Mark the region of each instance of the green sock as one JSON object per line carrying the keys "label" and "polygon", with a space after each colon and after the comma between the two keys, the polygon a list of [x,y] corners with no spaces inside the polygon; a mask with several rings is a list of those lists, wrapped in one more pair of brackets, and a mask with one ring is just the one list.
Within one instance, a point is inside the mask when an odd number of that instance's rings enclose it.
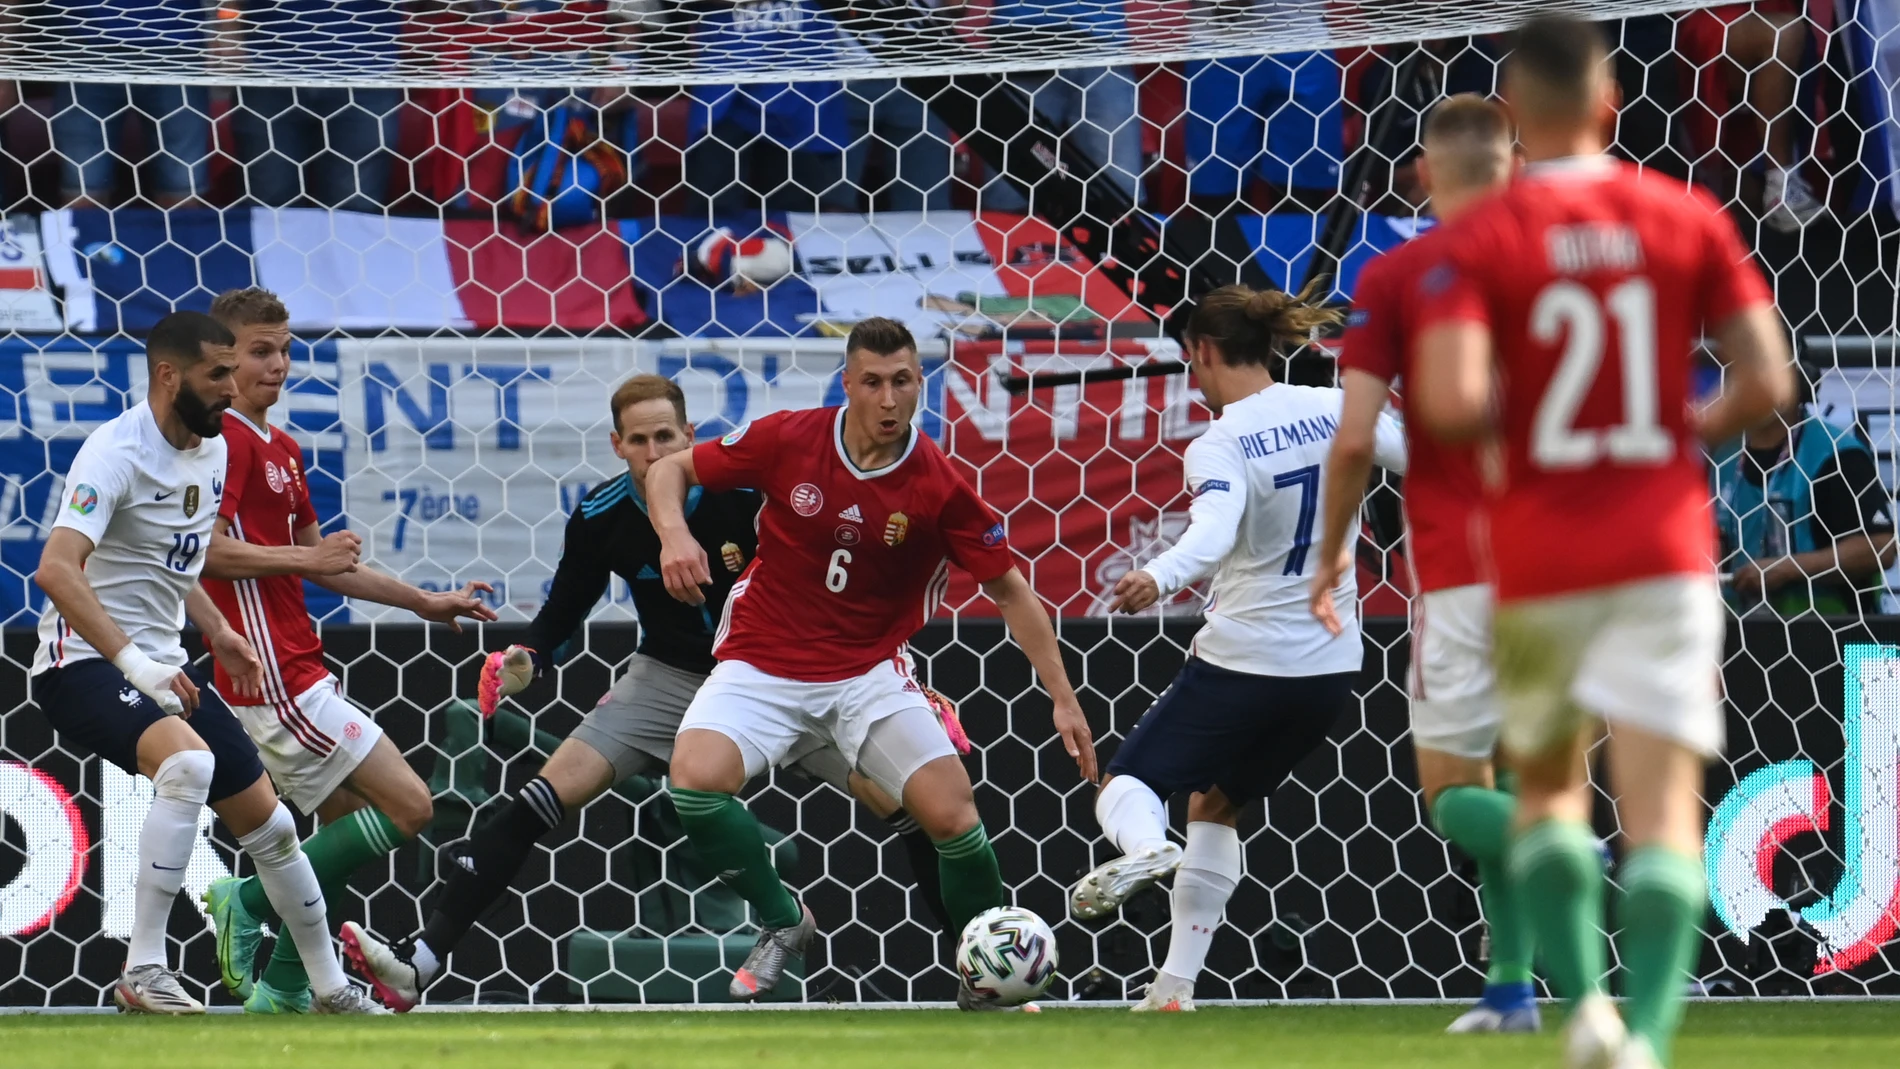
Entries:
{"label": "green sock", "polygon": [[951,839],[934,843],[938,856],[943,901],[953,932],[960,932],[969,921],[985,910],[1006,905],[1006,899],[997,858],[983,826],[980,822],[968,832]]}
{"label": "green sock", "polygon": [[802,909],[780,879],[755,817],[731,794],[672,787],[669,793],[694,850],[710,870],[720,873],[720,879],[758,910],[760,922],[768,928],[794,927],[802,918]]}
{"label": "green sock", "polygon": [[1621,891],[1617,912],[1620,957],[1626,973],[1624,1017],[1631,1032],[1648,1040],[1659,1061],[1668,1065],[1671,1043],[1682,1019],[1684,990],[1695,961],[1700,938],[1698,927],[1707,907],[1707,887],[1701,862],[1667,848],[1651,846],[1632,851],[1619,868]]}
{"label": "green sock", "polygon": [[1438,793],[1432,807],[1432,819],[1440,833],[1474,859],[1478,869],[1483,910],[1490,934],[1490,957],[1486,983],[1492,985],[1530,982],[1532,978],[1532,940],[1527,919],[1519,908],[1506,873],[1505,861],[1517,800],[1503,791],[1473,786],[1454,786]]}
{"label": "green sock", "polygon": [[1551,819],[1542,821],[1518,834],[1506,851],[1511,890],[1527,916],[1537,945],[1541,950],[1553,985],[1559,994],[1573,1003],[1602,989],[1607,953],[1599,928],[1603,914],[1604,879],[1596,839],[1586,824]]}
{"label": "green sock", "polygon": [[[303,853],[308,857],[323,892],[333,929],[340,914],[340,904],[347,895],[349,877],[366,863],[391,853],[406,840],[388,816],[373,808],[364,808],[325,825],[303,843]],[[280,992],[292,993],[308,989],[308,977],[293,940],[280,933],[261,978]],[[259,881],[253,875],[239,891],[243,894]]]}

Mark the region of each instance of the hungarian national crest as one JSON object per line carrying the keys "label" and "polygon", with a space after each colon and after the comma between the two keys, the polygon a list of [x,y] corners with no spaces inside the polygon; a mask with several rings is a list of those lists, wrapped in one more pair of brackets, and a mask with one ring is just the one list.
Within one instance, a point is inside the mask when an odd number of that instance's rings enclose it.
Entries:
{"label": "hungarian national crest", "polygon": [[187,518],[193,517],[198,509],[200,501],[200,488],[194,484],[185,488],[183,499],[183,507],[184,513]]}
{"label": "hungarian national crest", "polygon": [[894,512],[889,516],[884,532],[884,539],[889,546],[896,547],[903,543],[907,534],[909,521],[907,515],[901,512]]}

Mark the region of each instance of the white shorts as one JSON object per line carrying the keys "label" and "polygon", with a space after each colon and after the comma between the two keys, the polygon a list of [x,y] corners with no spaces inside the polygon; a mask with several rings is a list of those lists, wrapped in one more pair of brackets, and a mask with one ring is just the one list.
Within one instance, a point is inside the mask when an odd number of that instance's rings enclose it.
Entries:
{"label": "white shorts", "polygon": [[[773,676],[741,661],[721,661],[695,696],[679,728],[715,730],[733,741],[743,754],[747,779],[820,745],[834,746],[846,764],[859,770],[894,799],[901,801],[904,782],[929,760],[957,755],[914,677],[907,651],[855,677],[833,682],[808,682]],[[888,720],[869,741],[872,727]]]}
{"label": "white shorts", "polygon": [[1720,701],[1719,669],[1724,632],[1724,610],[1714,577],[1675,575],[1596,590],[1498,605],[1495,620],[1497,685],[1504,712],[1503,740],[1505,747],[1522,754],[1538,754],[1582,731],[1586,715],[1597,715],[1613,729],[1621,723],[1665,736],[1709,758],[1720,754],[1726,734]]}
{"label": "white shorts", "polygon": [[331,675],[286,703],[231,707],[255,744],[278,792],[306,815],[311,814],[339,788],[384,734],[371,715],[341,696],[337,679]]}
{"label": "white shorts", "polygon": [[1415,747],[1476,760],[1492,758],[1502,724],[1491,654],[1492,590],[1488,585],[1478,584],[1427,592],[1414,598],[1412,605],[1412,653],[1409,686],[1411,701],[1411,726]]}

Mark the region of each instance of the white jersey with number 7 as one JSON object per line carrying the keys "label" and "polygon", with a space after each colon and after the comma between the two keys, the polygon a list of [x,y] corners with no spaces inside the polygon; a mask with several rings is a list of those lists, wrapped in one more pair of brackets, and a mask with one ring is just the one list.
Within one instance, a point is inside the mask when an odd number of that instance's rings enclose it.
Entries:
{"label": "white jersey with number 7", "polygon": [[[1192,498],[1190,527],[1174,547],[1143,566],[1156,580],[1164,598],[1212,574],[1205,625],[1193,640],[1192,655],[1229,670],[1269,676],[1305,676],[1357,671],[1362,659],[1355,576],[1349,569],[1334,592],[1345,630],[1333,637],[1308,610],[1308,587],[1322,502],[1323,470],[1339,420],[1344,395],[1338,390],[1280,383],[1230,404],[1187,449],[1183,468]],[[1401,473],[1405,465],[1404,429],[1389,415],[1381,415],[1376,434],[1375,463]]]}

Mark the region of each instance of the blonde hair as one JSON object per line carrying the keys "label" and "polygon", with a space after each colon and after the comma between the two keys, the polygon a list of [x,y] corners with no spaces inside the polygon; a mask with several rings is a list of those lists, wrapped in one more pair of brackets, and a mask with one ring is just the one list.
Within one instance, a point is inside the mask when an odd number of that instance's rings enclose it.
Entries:
{"label": "blonde hair", "polygon": [[262,325],[266,326],[287,325],[290,317],[286,305],[273,291],[259,287],[246,287],[225,291],[213,300],[209,313],[228,328],[234,330],[241,327]]}
{"label": "blonde hair", "polygon": [[689,423],[684,395],[679,385],[669,378],[654,374],[640,374],[628,379],[615,390],[610,399],[612,421],[616,433],[621,432],[621,415],[625,408],[631,405],[653,400],[665,400],[671,403],[682,428]]}
{"label": "blonde hair", "polygon": [[1212,291],[1199,299],[1183,334],[1190,341],[1204,340],[1215,344],[1227,364],[1267,366],[1270,361],[1307,342],[1314,330],[1339,323],[1344,318],[1340,310],[1323,306],[1314,297],[1322,289],[1316,279],[1296,295],[1278,290],[1256,290],[1243,285],[1229,285]]}
{"label": "blonde hair", "polygon": [[1473,93],[1463,93],[1447,98],[1433,108],[1426,122],[1422,139],[1431,162],[1434,179],[1462,189],[1490,186],[1506,176],[1510,170],[1512,133],[1505,110],[1495,102]]}

